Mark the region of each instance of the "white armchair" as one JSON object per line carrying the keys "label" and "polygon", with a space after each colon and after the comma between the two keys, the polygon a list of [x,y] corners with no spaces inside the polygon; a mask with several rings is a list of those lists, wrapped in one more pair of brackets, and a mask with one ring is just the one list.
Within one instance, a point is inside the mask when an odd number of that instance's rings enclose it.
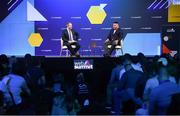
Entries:
{"label": "white armchair", "polygon": [[[118,49],[119,51],[120,49],[123,56],[123,48],[124,40],[122,38],[121,43],[121,45],[116,45],[115,47],[117,53]],[[109,50],[110,49],[112,45],[108,45]]]}
{"label": "white armchair", "polygon": [[[62,44],[65,42],[62,40],[62,37],[60,40],[61,47],[60,52],[60,56],[62,56],[62,52],[65,51],[66,52],[66,56],[69,56],[68,51],[69,53],[68,47]],[[76,46],[74,45],[72,45],[72,48],[76,48]]]}

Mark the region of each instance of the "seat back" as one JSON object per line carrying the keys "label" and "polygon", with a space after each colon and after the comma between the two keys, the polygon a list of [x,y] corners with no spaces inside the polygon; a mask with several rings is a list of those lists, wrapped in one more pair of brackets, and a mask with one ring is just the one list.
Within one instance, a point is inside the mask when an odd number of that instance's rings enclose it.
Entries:
{"label": "seat back", "polygon": [[60,40],[61,47],[62,49],[63,45],[64,42],[62,38]]}
{"label": "seat back", "polygon": [[121,43],[121,47],[123,47],[124,41],[122,38]]}

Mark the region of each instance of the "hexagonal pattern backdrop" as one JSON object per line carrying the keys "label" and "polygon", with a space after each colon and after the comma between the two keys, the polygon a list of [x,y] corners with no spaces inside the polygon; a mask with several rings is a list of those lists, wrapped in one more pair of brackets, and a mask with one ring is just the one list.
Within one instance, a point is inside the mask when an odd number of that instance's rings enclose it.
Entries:
{"label": "hexagonal pattern backdrop", "polygon": [[102,24],[105,19],[107,15],[104,9],[104,8],[101,7],[101,5],[99,6],[91,6],[87,14],[87,16],[91,24]]}
{"label": "hexagonal pattern backdrop", "polygon": [[41,37],[40,33],[32,33],[29,38],[28,40],[29,44],[33,47],[38,47],[42,44],[43,40],[42,35]]}

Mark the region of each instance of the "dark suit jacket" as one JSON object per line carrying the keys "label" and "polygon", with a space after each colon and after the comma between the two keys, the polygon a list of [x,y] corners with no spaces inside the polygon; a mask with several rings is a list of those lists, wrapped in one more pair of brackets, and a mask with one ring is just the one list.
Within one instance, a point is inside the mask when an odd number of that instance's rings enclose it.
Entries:
{"label": "dark suit jacket", "polygon": [[[69,37],[67,29],[66,29],[62,31],[62,39],[64,42],[65,43],[66,43],[70,40]],[[79,37],[79,34],[74,30],[72,30],[73,38],[75,41],[78,41]]]}
{"label": "dark suit jacket", "polygon": [[123,33],[121,29],[118,29],[115,33],[114,35],[114,29],[111,29],[109,34],[107,38],[111,41],[118,40],[119,40],[119,44],[120,42],[123,38]]}

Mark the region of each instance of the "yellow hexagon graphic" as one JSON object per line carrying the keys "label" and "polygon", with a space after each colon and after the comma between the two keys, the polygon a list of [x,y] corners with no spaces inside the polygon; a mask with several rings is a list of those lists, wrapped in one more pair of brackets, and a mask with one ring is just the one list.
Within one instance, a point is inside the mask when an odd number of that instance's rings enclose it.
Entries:
{"label": "yellow hexagon graphic", "polygon": [[102,24],[104,21],[107,15],[104,9],[104,7],[108,4],[100,4],[100,6],[91,6],[87,14],[87,16],[91,24]]}
{"label": "yellow hexagon graphic", "polygon": [[43,40],[42,35],[41,37],[40,33],[32,33],[29,38],[28,40],[29,44],[33,47],[38,47],[42,44]]}

